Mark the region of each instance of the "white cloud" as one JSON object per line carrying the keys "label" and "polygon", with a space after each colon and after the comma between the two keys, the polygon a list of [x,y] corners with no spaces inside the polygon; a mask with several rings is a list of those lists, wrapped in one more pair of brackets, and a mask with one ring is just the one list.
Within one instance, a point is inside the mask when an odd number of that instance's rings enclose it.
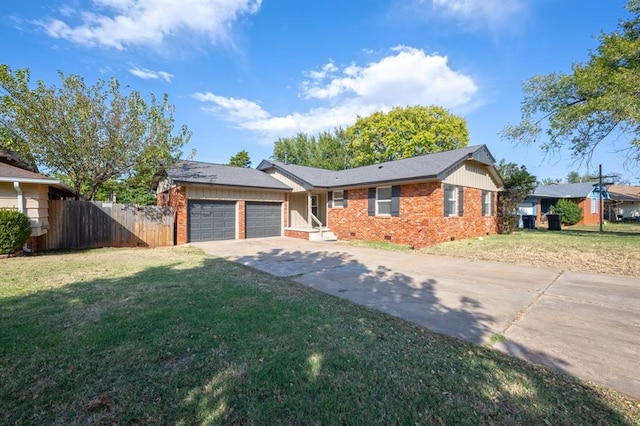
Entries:
{"label": "white cloud", "polygon": [[232,23],[242,16],[257,13],[263,0],[93,0],[94,8],[90,11],[79,11],[73,16],[80,21],[75,24],[67,23],[72,20],[68,7],[64,10],[63,16],[68,20],[52,19],[37,22],[50,36],[67,40],[84,45],[106,47],[122,50],[131,46],[158,46],[166,39],[184,31],[206,36],[213,42],[226,39]]}
{"label": "white cloud", "polygon": [[352,124],[358,116],[366,116],[376,111],[387,111],[396,106],[419,105],[436,105],[459,111],[473,108],[478,88],[472,78],[449,67],[447,57],[427,54],[422,50],[403,46],[395,48],[385,57],[376,62],[371,62],[365,65],[351,64],[339,67],[331,61],[318,70],[302,73],[307,78],[301,84],[300,100],[317,104],[303,112],[294,112],[280,116],[274,116],[257,103],[250,100],[221,96],[210,92],[194,94],[194,98],[208,104],[204,109],[232,123],[237,127],[258,133],[270,140],[283,136],[288,136],[300,131],[313,134],[318,132]]}
{"label": "white cloud", "polygon": [[171,83],[172,79],[174,75],[167,72],[161,71],[154,71],[143,68],[133,67],[135,68],[128,69],[130,73],[140,78],[147,80],[163,80],[168,83]]}
{"label": "white cloud", "polygon": [[473,29],[482,28],[486,28],[494,32],[511,27],[516,24],[520,25],[522,16],[527,9],[526,0],[413,0],[410,9],[424,14],[424,9],[431,6],[435,12],[441,13],[447,17]]}

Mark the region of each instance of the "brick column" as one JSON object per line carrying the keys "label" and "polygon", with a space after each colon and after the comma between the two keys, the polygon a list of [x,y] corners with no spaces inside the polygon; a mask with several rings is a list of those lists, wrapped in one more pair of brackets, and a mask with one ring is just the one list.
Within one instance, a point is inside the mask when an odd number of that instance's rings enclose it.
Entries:
{"label": "brick column", "polygon": [[186,188],[182,186],[177,186],[170,189],[169,194],[169,205],[175,209],[176,237],[176,244],[184,244],[188,242],[188,219],[186,191]]}
{"label": "brick column", "polygon": [[238,228],[237,237],[239,239],[246,239],[246,231],[245,227],[246,223],[245,217],[246,211],[246,205],[244,200],[239,200],[237,204],[237,230]]}

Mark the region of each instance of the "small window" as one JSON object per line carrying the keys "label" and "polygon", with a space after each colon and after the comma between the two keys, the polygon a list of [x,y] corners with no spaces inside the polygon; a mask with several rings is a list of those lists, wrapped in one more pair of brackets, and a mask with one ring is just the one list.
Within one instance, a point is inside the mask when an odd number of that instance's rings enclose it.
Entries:
{"label": "small window", "polygon": [[591,200],[591,214],[594,214],[599,213],[599,199],[593,198]]}
{"label": "small window", "polygon": [[335,208],[340,208],[344,207],[344,191],[333,191],[332,198],[332,207]]}
{"label": "small window", "polygon": [[457,187],[453,185],[445,185],[444,192],[444,216],[456,216],[458,211],[458,196],[457,198],[458,192]]}
{"label": "small window", "polygon": [[376,191],[376,215],[382,215],[387,216],[391,215],[392,188],[393,187],[378,187]]}
{"label": "small window", "polygon": [[483,199],[482,202],[483,202],[482,207],[482,212],[483,216],[492,216],[494,213],[494,205],[493,192],[489,191],[483,191],[482,194]]}

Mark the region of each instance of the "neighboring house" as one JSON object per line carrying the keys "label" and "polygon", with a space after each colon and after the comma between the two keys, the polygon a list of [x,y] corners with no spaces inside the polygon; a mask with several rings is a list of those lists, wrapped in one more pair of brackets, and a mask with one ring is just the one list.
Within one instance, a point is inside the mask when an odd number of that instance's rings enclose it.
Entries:
{"label": "neighboring house", "polygon": [[607,189],[610,196],[609,211],[609,219],[613,221],[626,220],[633,220],[640,221],[640,186],[614,185],[609,185]]}
{"label": "neighboring house", "polygon": [[30,219],[32,231],[29,247],[35,244],[36,238],[46,233],[49,227],[48,200],[66,195],[71,195],[69,188],[58,180],[50,178],[44,175],[19,167],[22,163],[11,160],[10,156],[3,154],[0,157],[0,208],[8,208],[15,209],[26,214]]}
{"label": "neighboring house", "polygon": [[520,207],[521,211],[525,210],[527,204],[532,207],[528,214],[536,215],[538,223],[544,222],[546,214],[548,214],[553,206],[561,199],[567,199],[576,203],[582,209],[583,217],[581,221],[576,224],[583,225],[591,225],[598,224],[600,220],[600,212],[605,202],[610,199],[606,187],[602,187],[602,200],[600,197],[600,188],[598,184],[593,182],[585,182],[583,183],[543,185],[537,187],[534,192]]}
{"label": "neighboring house", "polygon": [[167,171],[166,179],[158,186],[158,203],[175,206],[177,213],[178,243],[195,241],[280,235],[306,239],[321,239],[334,235],[341,239],[384,241],[420,247],[446,241],[495,234],[497,230],[496,211],[497,193],[503,189],[503,183],[494,166],[495,161],[485,145],[465,148],[340,171],[333,171],[264,160],[255,170],[188,161],[182,161]]}

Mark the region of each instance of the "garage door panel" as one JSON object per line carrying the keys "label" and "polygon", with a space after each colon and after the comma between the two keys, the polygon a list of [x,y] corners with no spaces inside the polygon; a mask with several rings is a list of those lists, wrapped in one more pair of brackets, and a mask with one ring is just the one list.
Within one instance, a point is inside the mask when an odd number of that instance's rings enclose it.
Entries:
{"label": "garage door panel", "polygon": [[282,231],[282,207],[281,203],[269,203],[247,202],[245,205],[245,222],[246,238],[252,238],[276,236],[280,236]]}
{"label": "garage door panel", "polygon": [[190,200],[188,204],[189,238],[189,242],[233,239],[235,238],[236,210],[236,202],[208,201]]}

